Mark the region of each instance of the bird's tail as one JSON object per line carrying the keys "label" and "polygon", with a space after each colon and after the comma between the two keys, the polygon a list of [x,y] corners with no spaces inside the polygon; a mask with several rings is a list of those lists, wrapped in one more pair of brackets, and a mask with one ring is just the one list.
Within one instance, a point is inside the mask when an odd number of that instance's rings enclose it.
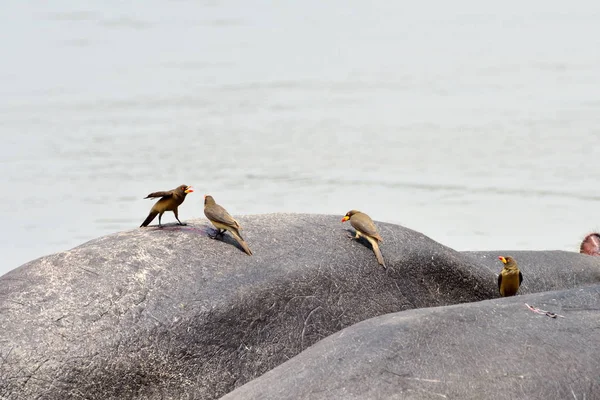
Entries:
{"label": "bird's tail", "polygon": [[140,226],[141,227],[145,227],[149,225],[158,214],[158,212],[152,211],[148,214],[148,215],[146,219],[144,221]]}
{"label": "bird's tail", "polygon": [[365,235],[365,236],[371,244],[377,260],[380,265],[382,265],[385,270],[387,268],[386,267],[381,251],[380,251],[378,243],[376,239],[370,237]]}
{"label": "bird's tail", "polygon": [[231,229],[230,232],[231,232],[233,237],[248,255],[252,255],[252,253],[250,249],[247,244],[241,236],[237,230]]}

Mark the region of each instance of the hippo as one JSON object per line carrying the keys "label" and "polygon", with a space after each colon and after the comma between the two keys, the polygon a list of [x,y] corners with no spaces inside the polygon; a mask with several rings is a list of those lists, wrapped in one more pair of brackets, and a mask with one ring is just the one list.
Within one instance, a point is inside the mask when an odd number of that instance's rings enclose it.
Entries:
{"label": "hippo", "polygon": [[388,314],[357,323],[320,341],[290,360],[224,396],[222,400],[381,399],[495,399],[500,400],[523,399],[600,399],[600,336],[597,332],[600,324],[600,284],[575,289],[538,293],[450,306],[417,309]]}
{"label": "hippo", "polygon": [[[470,310],[514,304],[520,308],[526,296],[552,296],[552,290],[567,294],[593,290],[600,281],[600,258],[572,252],[540,251],[458,252],[404,226],[375,222],[384,241],[380,247],[388,269],[379,266],[366,239],[349,240],[353,228],[340,224],[340,216],[303,214],[267,214],[236,217],[254,254],[248,257],[230,235],[212,239],[214,232],[207,219],[189,220],[187,226],[172,225],[135,229],[98,238],[73,249],[33,260],[0,277],[0,399],[54,399],[75,398],[98,399],[217,399],[229,393],[238,396],[246,383],[259,382],[264,374],[279,366],[284,367],[305,354],[320,357],[313,349],[361,322],[377,327],[377,317],[408,314],[411,318],[451,306],[457,322],[449,334],[463,336],[462,341],[440,343],[435,352],[453,354],[457,371],[470,364],[492,366],[485,352],[460,352],[460,344],[468,346],[474,325]],[[525,277],[517,297],[503,299],[499,296],[496,279],[501,266],[496,257],[501,254],[515,256]],[[564,382],[580,370],[588,375],[596,366],[586,359],[565,369],[557,363],[545,366],[533,363],[554,380],[561,375]],[[587,325],[562,325],[561,335],[577,337],[596,334],[591,322]],[[503,329],[520,329],[523,321],[504,312]],[[565,349],[575,360],[581,347],[573,346]],[[547,326],[531,326],[543,339]],[[521,360],[532,355],[526,352],[507,360]],[[491,322],[481,328],[495,335]],[[423,336],[432,332],[423,325]],[[257,393],[255,385],[247,394]],[[565,321],[575,321],[566,314]],[[392,375],[381,379],[397,379]]]}

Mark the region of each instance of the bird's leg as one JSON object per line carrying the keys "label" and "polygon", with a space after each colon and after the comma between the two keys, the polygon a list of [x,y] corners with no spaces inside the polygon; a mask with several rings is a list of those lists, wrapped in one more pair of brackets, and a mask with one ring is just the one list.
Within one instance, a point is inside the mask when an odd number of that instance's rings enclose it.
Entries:
{"label": "bird's leg", "polygon": [[159,216],[159,222],[158,227],[160,228],[164,227],[161,225],[161,221],[162,213],[160,213]]}
{"label": "bird's leg", "polygon": [[346,235],[349,237],[347,238],[354,239],[359,239],[360,237],[360,235],[358,231],[357,232],[356,230],[355,235],[350,234]]}
{"label": "bird's leg", "polygon": [[178,222],[180,226],[187,226],[187,224],[185,223],[183,223],[179,220],[178,215],[178,210],[176,209],[173,211]]}

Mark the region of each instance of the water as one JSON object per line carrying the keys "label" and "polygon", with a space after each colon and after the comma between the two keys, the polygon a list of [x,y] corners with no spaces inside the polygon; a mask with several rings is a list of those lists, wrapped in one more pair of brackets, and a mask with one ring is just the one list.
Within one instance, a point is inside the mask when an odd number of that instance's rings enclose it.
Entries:
{"label": "water", "polygon": [[329,2],[162,1],[85,3],[73,0],[42,3],[7,0],[0,15],[0,73],[1,195],[0,202],[2,273],[42,255],[64,250],[99,236],[140,226],[152,203],[142,198],[150,191],[170,189],[184,182],[197,188],[180,209],[182,220],[202,216],[202,194],[210,193],[233,214],[287,212],[343,214],[353,207],[365,211],[377,220],[403,224],[456,249],[576,249],[583,235],[600,227],[600,170],[596,167],[600,154],[600,52],[600,2],[586,1],[572,7],[558,1],[483,3],[474,1],[442,2],[333,1]]}

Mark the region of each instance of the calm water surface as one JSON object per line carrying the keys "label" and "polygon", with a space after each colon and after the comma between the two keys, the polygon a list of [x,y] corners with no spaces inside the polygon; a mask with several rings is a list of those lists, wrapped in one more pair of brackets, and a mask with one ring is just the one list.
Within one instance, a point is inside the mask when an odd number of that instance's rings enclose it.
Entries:
{"label": "calm water surface", "polygon": [[184,182],[197,188],[180,209],[182,219],[202,216],[202,194],[210,193],[233,214],[288,212],[343,214],[353,207],[369,213],[374,219],[406,225],[458,250],[493,249],[576,249],[584,233],[600,228],[600,145],[600,2],[582,1],[575,7],[559,1],[505,2],[492,5],[474,1],[443,2],[333,1],[329,2],[163,1],[86,3],[74,0],[39,3],[8,0],[0,14],[0,133],[2,137],[0,216],[2,223],[0,274],[39,256],[67,249],[98,236],[139,226],[152,204],[141,198],[151,191],[170,189]]}

